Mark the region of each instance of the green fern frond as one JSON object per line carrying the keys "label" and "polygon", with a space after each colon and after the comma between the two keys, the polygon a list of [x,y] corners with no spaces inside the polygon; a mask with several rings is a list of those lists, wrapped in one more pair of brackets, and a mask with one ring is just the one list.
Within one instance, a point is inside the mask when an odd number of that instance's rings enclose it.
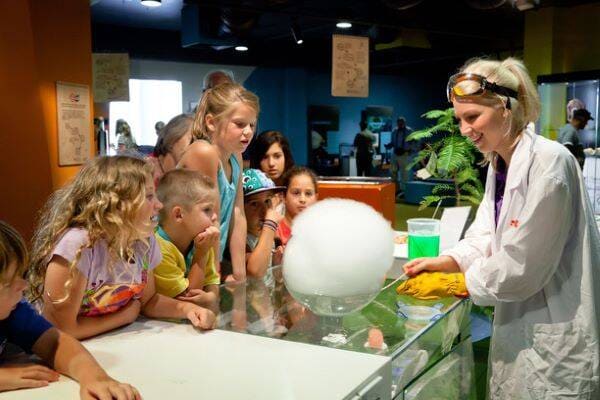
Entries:
{"label": "green fern frond", "polygon": [[451,191],[449,192],[454,192],[455,188],[453,185],[447,184],[437,184],[432,190],[432,194],[436,195],[440,193],[441,192],[446,192]]}
{"label": "green fern frond", "polygon": [[461,193],[465,193],[468,195],[479,198],[482,198],[483,194],[481,190],[472,184],[466,183],[462,185],[461,185],[459,189]]}
{"label": "green fern frond", "polygon": [[470,167],[459,170],[458,172],[454,179],[458,185],[460,185],[466,182],[479,182],[479,172],[475,169],[471,167]]}
{"label": "green fern frond", "polygon": [[406,137],[406,141],[413,141],[431,138],[432,137],[440,133],[449,133],[452,129],[450,125],[444,123],[440,123],[431,127],[416,131],[412,133]]}
{"label": "green fern frond", "polygon": [[439,153],[438,166],[438,170],[443,170],[450,174],[451,173],[459,170],[471,164],[470,160],[471,160],[468,146],[465,143],[460,137],[454,136],[450,136],[443,140],[444,145]]}
{"label": "green fern frond", "polygon": [[467,195],[463,195],[465,196],[461,196],[461,201],[467,201],[471,203],[471,204],[478,205],[481,203],[482,199],[475,197]]}
{"label": "green fern frond", "polygon": [[428,207],[432,204],[434,204],[442,200],[441,196],[430,195],[432,196],[425,196],[421,202],[419,207],[418,209],[419,211],[423,210]]}
{"label": "green fern frond", "polygon": [[439,110],[435,109],[437,110],[431,110],[421,115],[421,117],[429,119],[437,119],[445,116],[446,115],[447,115],[448,110]]}
{"label": "green fern frond", "polygon": [[412,169],[416,165],[420,164],[421,161],[427,159],[430,155],[432,150],[426,149],[423,150],[419,151],[413,160],[407,165],[405,169],[408,170]]}

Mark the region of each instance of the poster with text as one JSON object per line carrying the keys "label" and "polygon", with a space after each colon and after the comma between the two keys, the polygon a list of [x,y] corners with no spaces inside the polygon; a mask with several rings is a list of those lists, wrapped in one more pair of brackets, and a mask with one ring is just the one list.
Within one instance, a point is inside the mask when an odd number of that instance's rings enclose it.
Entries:
{"label": "poster with text", "polygon": [[93,89],[94,101],[98,103],[114,101],[129,101],[129,57],[127,53],[93,53]]}
{"label": "poster with text", "polygon": [[369,93],[369,38],[364,37],[341,35],[333,35],[332,58],[332,96],[347,97],[368,97]]}
{"label": "poster with text", "polygon": [[62,82],[56,82],[57,104],[58,132],[58,144],[59,166],[79,165],[84,163],[90,159],[90,107],[89,86]]}

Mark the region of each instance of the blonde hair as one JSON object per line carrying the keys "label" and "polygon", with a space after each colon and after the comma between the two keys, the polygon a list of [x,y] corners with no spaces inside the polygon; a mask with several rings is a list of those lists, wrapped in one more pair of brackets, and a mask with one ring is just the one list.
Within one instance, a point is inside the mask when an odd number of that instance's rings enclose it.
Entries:
{"label": "blonde hair", "polygon": [[35,301],[42,296],[47,265],[51,259],[52,251],[61,237],[68,229],[76,227],[86,229],[89,241],[79,249],[69,267],[69,279],[65,282],[66,296],[62,301],[68,297],[79,259],[84,248],[91,248],[100,240],[105,240],[112,263],[108,267],[118,260],[130,260],[134,257],[133,244],[144,236],[135,223],[138,213],[144,203],[146,195],[146,185],[152,184],[152,166],[141,159],[125,156],[105,157],[95,158],[82,168],[71,183],[55,192],[50,198],[43,209],[33,241],[30,270],[31,300]]}
{"label": "blonde hair", "polygon": [[[0,284],[4,284],[12,281],[15,277],[23,274],[26,270],[28,259],[28,252],[24,241],[20,234],[11,226],[0,219]],[[7,269],[12,262],[16,262],[16,269],[13,276],[7,276]]]}
{"label": "blonde hair", "polygon": [[169,214],[173,207],[180,206],[188,210],[195,204],[202,201],[209,201],[216,203],[218,197],[215,185],[211,179],[196,171],[181,169],[176,169],[168,172],[160,179],[157,190],[157,197],[163,203],[163,207],[160,211],[161,222],[167,219]]}
{"label": "blonde hair", "polygon": [[253,109],[258,116],[260,110],[258,97],[253,93],[247,90],[242,86],[235,83],[224,83],[206,90],[203,94],[195,116],[192,132],[196,139],[202,139],[210,141],[211,137],[205,118],[209,115],[213,117],[219,130],[225,119],[231,115],[239,103],[243,103]]}
{"label": "blonde hair", "polygon": [[[531,79],[523,62],[515,58],[510,57],[502,61],[483,59],[474,59],[467,61],[465,65],[461,68],[460,72],[474,73],[485,77],[488,81],[517,91],[518,95],[517,99],[508,96],[508,101],[510,101],[510,111],[506,106],[506,96],[500,95],[490,91],[486,92],[485,97],[494,101],[502,105],[505,111],[509,112],[509,126],[507,134],[512,143],[515,143],[529,123],[534,122],[538,119],[540,112],[540,99],[536,88]],[[496,153],[492,152],[491,154],[485,154],[485,159],[490,162],[496,160]]]}

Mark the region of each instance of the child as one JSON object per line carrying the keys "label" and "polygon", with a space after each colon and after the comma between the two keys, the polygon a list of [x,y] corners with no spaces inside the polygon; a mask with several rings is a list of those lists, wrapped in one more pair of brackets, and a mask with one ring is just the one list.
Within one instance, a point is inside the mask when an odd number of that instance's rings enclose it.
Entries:
{"label": "child", "polygon": [[295,165],[288,140],[280,131],[269,130],[261,133],[253,143],[250,162],[250,168],[259,169],[266,174],[275,184],[280,185],[282,184],[285,172]]}
{"label": "child", "polygon": [[215,269],[214,247],[219,242],[219,231],[216,226],[217,218],[215,211],[215,205],[218,200],[215,185],[207,178],[197,171],[177,169],[167,172],[160,181],[157,192],[158,199],[164,204],[160,212],[160,224],[155,235],[162,253],[162,260],[154,271],[157,292],[167,296],[195,303],[213,310],[217,309],[218,287],[221,279]]}
{"label": "child", "polygon": [[233,279],[240,281],[244,280],[246,272],[245,263],[246,219],[244,213],[241,179],[242,152],[248,147],[255,130],[259,107],[257,96],[237,84],[225,83],[208,90],[204,93],[197,111],[193,127],[193,134],[198,140],[190,146],[179,163],[180,167],[199,171],[218,184],[220,199],[217,209],[220,223],[220,234],[219,261],[223,260],[223,252],[228,242],[231,259]]}
{"label": "child", "polygon": [[131,128],[125,120],[120,119],[116,121],[117,144],[117,154],[124,154],[130,152],[135,152],[138,147],[134,137],[131,132]]}
{"label": "child", "polygon": [[155,290],[154,275],[149,272],[160,262],[161,254],[153,234],[162,205],[155,197],[151,166],[143,160],[124,156],[97,158],[81,169],[71,184],[57,191],[48,203],[34,238],[30,279],[33,300],[43,298],[43,315],[62,329],[77,338],[87,338],[133,322],[141,311],[146,317],[161,318],[188,318],[194,326],[204,329],[211,329],[216,318],[212,312],[189,302],[182,302],[157,294]]}
{"label": "child", "polygon": [[247,222],[247,250],[246,259],[248,275],[259,278],[263,278],[267,285],[273,285],[274,281],[270,269],[273,264],[277,265],[281,263],[283,252],[282,246],[275,247],[275,234],[279,224],[283,217],[277,210],[272,201],[277,192],[284,191],[285,187],[277,186],[261,171],[257,169],[244,170],[243,177],[244,205]]}
{"label": "child", "polygon": [[315,174],[311,169],[300,166],[293,166],[286,174],[284,180],[284,185],[286,186],[285,199],[285,217],[278,225],[277,233],[284,246],[286,245],[291,236],[291,227],[293,219],[302,211],[309,206],[315,203],[318,199],[317,179]]}
{"label": "child", "polygon": [[[55,328],[35,311],[26,301],[22,300],[22,295],[27,283],[23,276],[26,272],[28,254],[23,238],[10,226],[0,220],[0,353],[6,341],[10,341],[29,353],[33,352],[58,371],[80,382],[80,393],[82,398],[98,398],[137,399],[141,398],[136,389],[129,385],[120,383],[108,376],[91,355],[77,340]],[[59,374],[53,370],[42,365],[28,364],[22,365],[0,366],[0,392],[4,391],[45,386],[59,379]]]}

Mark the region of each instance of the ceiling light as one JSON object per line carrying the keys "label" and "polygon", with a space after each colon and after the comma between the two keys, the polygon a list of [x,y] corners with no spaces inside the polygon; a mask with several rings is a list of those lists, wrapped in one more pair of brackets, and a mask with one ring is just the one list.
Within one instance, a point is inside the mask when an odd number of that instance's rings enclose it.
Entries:
{"label": "ceiling light", "polygon": [[514,5],[518,10],[523,11],[527,10],[532,9],[539,5],[539,0],[513,0]]}
{"label": "ceiling light", "polygon": [[148,7],[157,7],[161,6],[161,1],[163,0],[141,0],[141,4]]}
{"label": "ceiling light", "polygon": [[248,47],[247,46],[239,45],[240,46],[236,46],[235,49],[236,51],[243,52],[248,51]]}
{"label": "ceiling light", "polygon": [[336,24],[337,29],[338,28],[343,29],[348,29],[352,27],[352,24],[350,22],[346,21],[341,21]]}
{"label": "ceiling light", "polygon": [[299,45],[303,43],[303,40],[301,31],[299,27],[295,22],[293,25],[292,23],[291,30],[292,36],[295,42],[295,43]]}

